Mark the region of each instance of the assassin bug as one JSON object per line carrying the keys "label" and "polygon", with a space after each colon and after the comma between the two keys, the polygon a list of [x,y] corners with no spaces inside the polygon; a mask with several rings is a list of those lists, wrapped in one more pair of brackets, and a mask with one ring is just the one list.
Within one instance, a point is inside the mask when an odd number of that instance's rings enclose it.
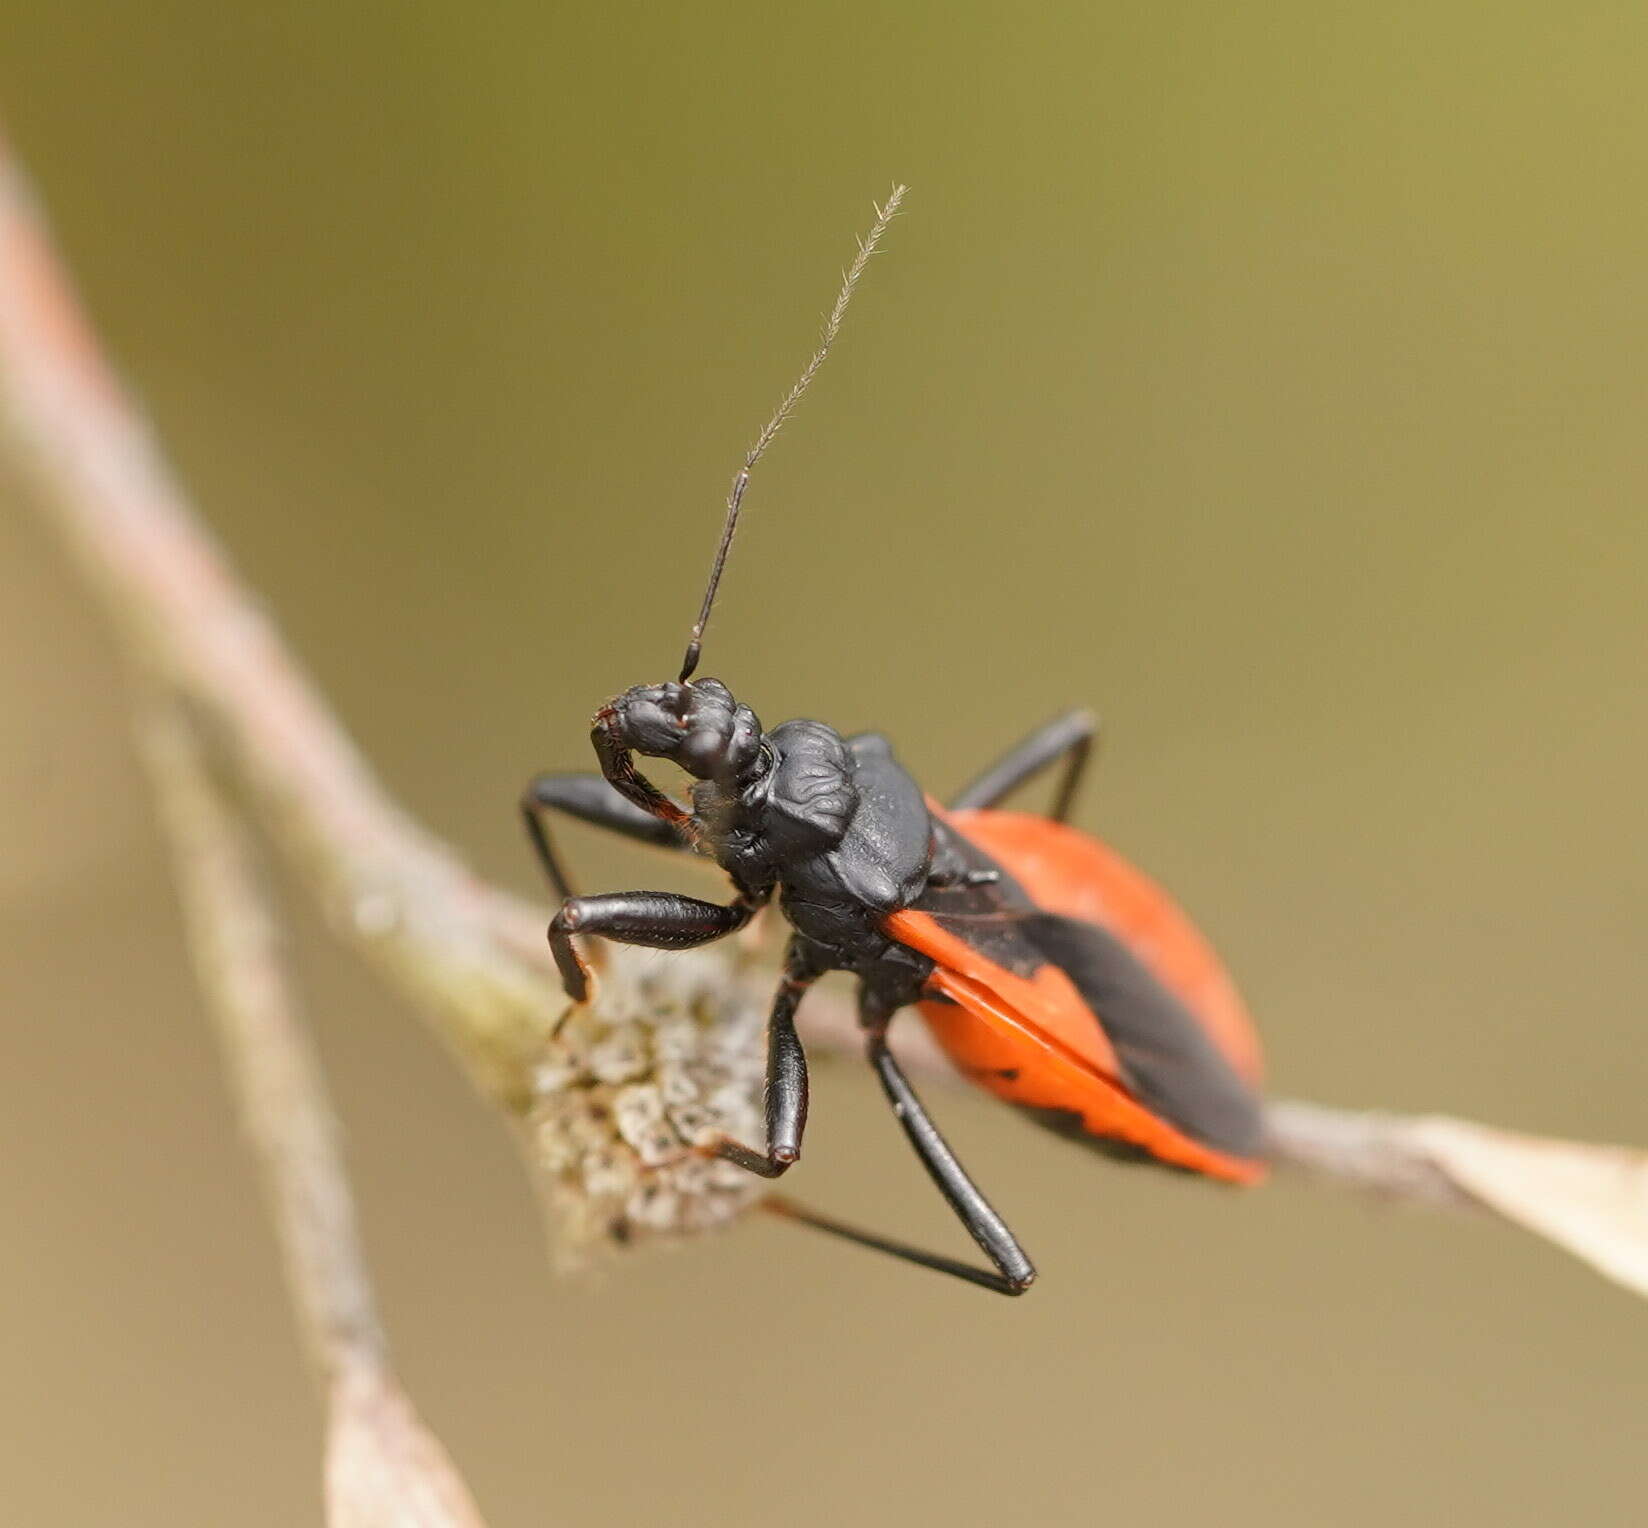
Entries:
{"label": "assassin bug", "polygon": [[[775,1180],[799,1159],[808,1105],[807,1067],[794,1022],[803,995],[821,974],[840,969],[856,976],[865,1052],[922,1163],[991,1264],[988,1270],[857,1229],[777,1199],[767,1206],[816,1227],[1005,1294],[1021,1294],[1036,1277],[1030,1258],[960,1165],[911,1087],[887,1042],[893,1015],[915,1005],[961,1072],[1045,1125],[1111,1154],[1244,1184],[1262,1176],[1258,1047],[1241,1001],[1218,959],[1172,900],[1111,850],[1065,823],[1091,755],[1096,725],[1083,711],[1060,717],[1025,739],[942,807],[927,798],[878,733],[845,737],[820,721],[792,720],[770,730],[717,679],[693,677],[750,473],[825,359],[856,282],[904,194],[897,187],[858,250],[813,357],[736,474],[710,576],[677,681],[631,687],[595,713],[591,736],[601,773],[541,775],[523,793],[522,816],[560,905],[547,934],[569,998],[586,1002],[592,975],[577,942],[592,936],[655,949],[686,949],[732,935],[775,897],[791,931],[768,1024],[765,1146],[719,1136],[692,1148]],[[555,810],[639,841],[710,857],[729,876],[735,895],[726,905],[654,890],[574,896],[544,821]],[[1062,759],[1063,779],[1046,817],[997,810],[1010,793]],[[672,761],[695,779],[684,807],[637,770],[636,756]]]}

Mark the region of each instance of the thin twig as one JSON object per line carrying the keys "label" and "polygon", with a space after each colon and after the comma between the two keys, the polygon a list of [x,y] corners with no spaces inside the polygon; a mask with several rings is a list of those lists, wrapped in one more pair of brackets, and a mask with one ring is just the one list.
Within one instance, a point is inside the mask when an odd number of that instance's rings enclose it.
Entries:
{"label": "thin twig", "polygon": [[250,835],[213,780],[204,749],[179,704],[151,686],[140,686],[146,695],[137,735],[169,841],[194,961],[244,1130],[259,1169],[306,1349],[322,1379],[329,1411],[326,1481],[328,1521],[340,1528],[378,1524],[425,1528],[479,1528],[479,1513],[444,1450],[421,1424],[393,1374],[361,1247],[336,1124],[323,1075],[288,981],[277,924],[260,876]]}
{"label": "thin twig", "polygon": [[246,595],[173,477],[135,406],[106,364],[64,277],[33,199],[0,140],[0,442],[98,595],[127,649],[186,698],[255,800],[274,841],[289,855],[339,927],[413,993],[482,1088],[512,1108],[525,1106],[527,1075],[565,1004],[543,949],[541,918],[525,905],[472,877],[452,852],[393,804],[256,604]]}
{"label": "thin twig", "polygon": [[1274,1101],[1268,1107],[1266,1120],[1270,1155],[1275,1164],[1340,1186],[1359,1189],[1378,1199],[1450,1208],[1481,1209],[1483,1205],[1442,1168],[1421,1135],[1427,1120],[1380,1111],[1354,1111],[1295,1101]]}
{"label": "thin twig", "polygon": [[214,784],[199,742],[176,702],[160,697],[142,707],[137,736],[169,841],[194,963],[220,1043],[226,1073],[266,1189],[292,1295],[310,1358],[328,1382],[350,1363],[381,1366],[387,1351],[360,1245],[334,1117],[318,1059],[303,1025],[287,978],[277,923],[257,870],[253,845],[242,821]]}

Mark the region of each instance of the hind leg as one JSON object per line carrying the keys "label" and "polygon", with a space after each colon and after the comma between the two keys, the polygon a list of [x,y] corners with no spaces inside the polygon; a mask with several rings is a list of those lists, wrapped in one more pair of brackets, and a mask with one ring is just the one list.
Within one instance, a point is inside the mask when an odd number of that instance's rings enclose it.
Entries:
{"label": "hind leg", "polygon": [[1090,711],[1078,710],[1064,714],[1032,733],[957,794],[949,804],[952,810],[992,808],[1049,766],[1063,758],[1069,759],[1049,816],[1055,822],[1066,822],[1092,753],[1098,731],[1097,720]]}
{"label": "hind leg", "polygon": [[931,1178],[991,1265],[985,1268],[852,1226],[778,1197],[763,1200],[764,1209],[849,1241],[1008,1296],[1024,1294],[1036,1277],[1035,1268],[1006,1223],[970,1178],[926,1111],[888,1047],[885,1035],[892,1015],[887,1005],[867,992],[861,992],[860,1009],[868,1056],[903,1130]]}

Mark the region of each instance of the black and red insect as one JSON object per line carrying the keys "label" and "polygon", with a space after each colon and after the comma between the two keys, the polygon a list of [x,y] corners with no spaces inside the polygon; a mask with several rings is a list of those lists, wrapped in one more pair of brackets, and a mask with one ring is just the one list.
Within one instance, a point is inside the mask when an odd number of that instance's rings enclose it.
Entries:
{"label": "black and red insect", "polygon": [[[601,773],[539,776],[522,798],[527,829],[561,902],[548,936],[570,998],[587,1001],[592,976],[576,941],[592,936],[661,950],[697,947],[734,933],[774,899],[791,929],[769,1021],[764,1146],[718,1136],[693,1148],[774,1179],[799,1160],[808,1105],[807,1068],[794,1017],[808,986],[829,970],[856,976],[865,1052],[919,1158],[991,1264],[988,1270],[848,1226],[782,1201],[771,1206],[819,1228],[1010,1295],[1025,1291],[1036,1272],[1015,1237],[960,1165],[916,1095],[888,1044],[891,1020],[913,1006],[965,1075],[1045,1125],[1118,1158],[1151,1162],[1237,1184],[1263,1175],[1258,1046],[1242,1003],[1216,955],[1167,895],[1109,848],[1066,824],[1095,739],[1091,716],[1072,712],[1035,731],[943,807],[926,797],[880,734],[843,735],[821,721],[792,720],[770,730],[717,679],[692,677],[750,472],[827,353],[854,283],[898,203],[895,191],[849,271],[818,351],[735,477],[722,537],[678,680],[630,688],[596,712],[591,736]],[[544,825],[554,810],[646,843],[708,856],[728,875],[735,895],[725,904],[654,890],[575,897]],[[1015,789],[1061,760],[1065,770],[1049,815],[999,810]],[[636,756],[672,761],[694,779],[686,805],[670,798],[636,768]]]}

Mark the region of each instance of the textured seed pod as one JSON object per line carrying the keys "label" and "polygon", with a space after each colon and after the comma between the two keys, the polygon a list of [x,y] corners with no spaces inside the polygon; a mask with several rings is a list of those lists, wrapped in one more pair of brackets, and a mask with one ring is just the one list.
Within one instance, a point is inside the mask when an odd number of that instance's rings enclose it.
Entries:
{"label": "textured seed pod", "polygon": [[661,954],[608,949],[591,1004],[571,1012],[532,1075],[533,1098],[524,1123],[527,1155],[546,1203],[558,1262],[577,1267],[599,1249],[713,1229],[734,1219],[760,1197],[762,1182],[737,1168],[692,1154],[691,1146],[724,1131],[757,1145],[762,1140],[763,1012],[749,982],[738,980],[732,961],[715,954]]}

